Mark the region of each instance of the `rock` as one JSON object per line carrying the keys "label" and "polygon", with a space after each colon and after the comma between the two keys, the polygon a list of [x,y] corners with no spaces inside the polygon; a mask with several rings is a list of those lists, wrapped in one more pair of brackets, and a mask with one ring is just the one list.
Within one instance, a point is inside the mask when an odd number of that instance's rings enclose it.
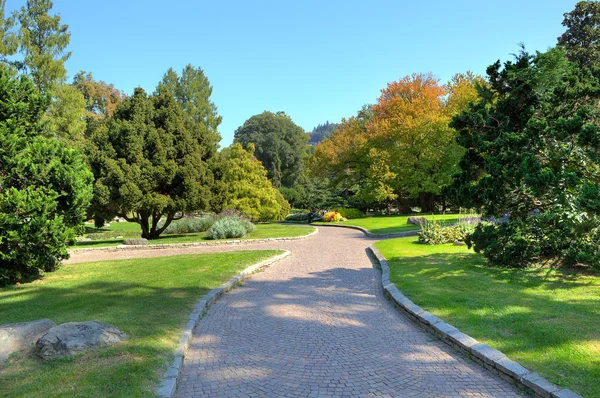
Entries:
{"label": "rock", "polygon": [[461,241],[455,240],[454,242],[454,246],[463,246],[467,245],[465,243]]}
{"label": "rock", "polygon": [[130,239],[126,239],[123,241],[123,245],[147,245],[148,243],[147,239],[143,238],[128,238]]}
{"label": "rock", "polygon": [[52,328],[36,342],[36,354],[43,359],[50,359],[59,358],[76,354],[89,349],[110,345],[114,344],[121,341],[128,336],[116,327],[108,324],[96,321],[89,321],[87,322],[69,322]]}
{"label": "rock", "polygon": [[31,322],[8,324],[0,326],[0,364],[6,361],[11,353],[26,349],[35,344],[37,340],[49,330],[57,325],[49,319],[41,319]]}

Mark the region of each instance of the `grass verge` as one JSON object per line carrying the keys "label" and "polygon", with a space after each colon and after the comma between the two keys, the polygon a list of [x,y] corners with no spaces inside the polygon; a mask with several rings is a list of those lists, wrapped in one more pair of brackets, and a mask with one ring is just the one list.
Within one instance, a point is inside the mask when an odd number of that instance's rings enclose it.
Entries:
{"label": "grass verge", "polygon": [[0,324],[30,321],[42,318],[50,318],[58,324],[71,321],[97,320],[115,325],[129,335],[128,340],[111,347],[88,352],[71,358],[42,362],[27,354],[15,354],[0,369],[0,396],[20,397],[37,396],[118,397],[151,396],[165,366],[171,358],[189,314],[197,301],[210,290],[220,285],[246,267],[281,253],[281,251],[242,251],[236,252],[151,258],[66,265],[42,280],[0,290]]}
{"label": "grass verge", "polygon": [[421,227],[407,223],[408,218],[412,216],[420,217],[424,217],[428,220],[435,220],[439,222],[455,222],[461,216],[457,214],[433,215],[424,215],[414,214],[416,215],[404,216],[395,215],[385,216],[376,216],[333,223],[329,222],[315,222],[314,225],[337,225],[335,224],[361,227],[372,233],[383,234],[403,232],[420,229]]}
{"label": "grass verge", "polygon": [[430,246],[418,244],[415,238],[402,238],[378,242],[376,246],[389,261],[391,281],[408,297],[417,304],[471,336],[496,348],[529,369],[538,372],[555,384],[571,389],[587,397],[600,397],[600,314],[600,277],[596,275],[581,275],[569,271],[544,268],[532,269],[501,269],[488,267],[484,257],[465,248],[451,245]]}
{"label": "grass verge", "polygon": [[[315,228],[297,225],[268,224],[257,224],[254,231],[239,239],[261,239],[287,237],[296,237],[306,235],[313,231]],[[118,246],[122,243],[124,238],[139,238],[141,233],[140,225],[133,223],[120,223],[115,225],[110,226],[110,231],[118,233],[123,238],[113,239],[103,239],[81,242],[77,242],[73,248]],[[194,243],[193,242],[209,241],[206,231],[205,232],[195,233],[172,235],[163,234],[158,239],[149,241],[148,244]],[[109,228],[104,228],[99,230],[88,229],[88,236],[93,238],[93,234],[106,234]],[[127,229],[118,229],[125,225]]]}

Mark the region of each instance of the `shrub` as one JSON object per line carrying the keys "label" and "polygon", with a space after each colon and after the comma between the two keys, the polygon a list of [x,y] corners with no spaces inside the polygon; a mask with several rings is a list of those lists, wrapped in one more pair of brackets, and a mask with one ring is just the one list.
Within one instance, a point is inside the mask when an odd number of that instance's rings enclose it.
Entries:
{"label": "shrub", "polygon": [[355,219],[364,218],[365,214],[358,209],[354,208],[339,208],[335,210],[343,216],[341,217],[348,219]]}
{"label": "shrub", "polygon": [[323,221],[328,222],[337,222],[341,221],[343,217],[342,216],[339,212],[335,211],[329,211],[331,212],[327,212],[323,217]]}
{"label": "shrub", "polygon": [[254,229],[254,225],[252,224],[246,219],[235,217],[222,217],[217,220],[210,228],[208,231],[208,239],[219,239],[236,238],[243,237],[248,232],[248,228]]}
{"label": "shrub", "polygon": [[309,215],[309,213],[294,213],[296,214],[291,214],[286,217],[285,220],[290,221],[297,221],[299,222],[304,221],[308,221]]}
{"label": "shrub", "polygon": [[468,241],[469,236],[475,229],[475,224],[466,222],[458,222],[452,225],[445,226],[435,221],[423,224],[422,225],[422,229],[418,236],[418,240],[420,243],[434,245],[450,243],[457,241]]}
{"label": "shrub", "polygon": [[178,220],[173,222],[165,229],[164,234],[176,234],[195,233],[207,231],[215,222],[218,219],[214,216],[207,216],[202,218],[189,218]]}

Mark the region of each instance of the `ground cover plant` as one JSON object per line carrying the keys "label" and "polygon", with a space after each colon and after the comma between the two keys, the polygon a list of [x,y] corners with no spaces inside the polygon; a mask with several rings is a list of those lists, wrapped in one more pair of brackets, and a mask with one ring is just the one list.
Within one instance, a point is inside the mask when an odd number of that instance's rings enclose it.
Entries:
{"label": "ground cover plant", "polygon": [[[86,236],[93,240],[76,242],[74,248],[116,246],[121,245],[125,238],[139,238],[141,231],[138,223],[118,223],[116,224],[111,224],[110,227],[103,228],[96,232],[90,229]],[[242,239],[262,239],[284,237],[295,237],[302,236],[314,231],[314,228],[300,225],[278,224],[275,223],[269,224],[258,223],[255,230],[246,234]],[[206,231],[204,232],[179,234],[163,235],[153,241],[149,241],[149,244],[191,243],[210,240]],[[94,238],[97,233],[99,239]],[[113,236],[119,236],[119,239]],[[105,236],[111,236],[109,239]]]}
{"label": "ground cover plant", "polygon": [[464,246],[418,244],[415,237],[380,241],[375,245],[389,261],[391,281],[415,303],[480,341],[487,343],[528,368],[541,374],[555,384],[571,389],[587,397],[600,397],[598,382],[600,378],[600,331],[597,327],[600,323],[600,276],[596,274],[581,274],[565,269],[537,268],[522,269],[490,268],[483,255],[472,252]]}
{"label": "ground cover plant", "polygon": [[[356,219],[331,223],[322,223],[318,222],[314,224],[336,224],[362,227],[368,230],[369,232],[383,234],[409,231],[414,230],[418,230],[422,227],[418,225],[407,224],[407,221],[410,216],[392,215],[390,216],[372,216],[360,219]],[[449,223],[456,222],[459,216],[458,214],[447,214],[445,215],[419,215],[419,217],[423,217],[428,220],[435,220],[444,223]]]}
{"label": "ground cover plant", "polygon": [[27,355],[16,355],[0,369],[0,396],[43,396],[117,397],[150,396],[175,348],[188,315],[197,301],[205,294],[248,266],[280,253],[280,251],[241,251],[239,252],[176,256],[126,260],[68,265],[36,282],[8,288],[0,289],[0,324],[28,321],[48,317],[58,324],[71,321],[97,320],[115,325],[128,334],[128,340],[113,346],[65,359],[41,362]]}

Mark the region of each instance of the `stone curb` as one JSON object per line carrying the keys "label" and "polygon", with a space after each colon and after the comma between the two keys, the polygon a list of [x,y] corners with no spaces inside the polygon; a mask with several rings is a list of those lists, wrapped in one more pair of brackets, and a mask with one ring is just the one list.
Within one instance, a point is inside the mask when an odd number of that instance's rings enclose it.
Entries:
{"label": "stone curb", "polygon": [[387,261],[374,245],[370,245],[369,249],[381,266],[382,276],[382,284],[385,295],[398,307],[412,319],[423,327],[439,337],[446,343],[464,353],[487,369],[540,397],[547,398],[582,398],[579,394],[567,389],[563,389],[551,383],[538,374],[527,369],[506,357],[506,355],[486,344],[481,343],[460,331],[456,328],[418,306],[400,292],[396,286],[389,279],[390,271]]}
{"label": "stone curb", "polygon": [[318,228],[313,226],[315,230],[306,235],[291,237],[268,238],[258,239],[244,239],[220,241],[208,241],[184,243],[161,244],[143,245],[125,245],[91,248],[81,248],[68,250],[70,254],[95,251],[108,252],[120,251],[139,250],[166,249],[169,248],[182,248],[208,246],[242,245],[249,244],[264,243],[276,241],[285,241],[302,240],[311,237],[319,232]]}
{"label": "stone curb", "polygon": [[156,390],[156,394],[162,398],[169,398],[173,397],[176,391],[178,379],[183,367],[184,359],[193,337],[193,330],[198,324],[200,320],[205,314],[209,307],[225,293],[230,290],[236,285],[247,278],[253,273],[286,257],[292,254],[287,249],[284,253],[260,262],[245,269],[220,286],[208,292],[196,305],[193,311],[189,316],[189,320],[184,327],[182,334],[175,352],[175,356],[167,370],[165,372],[161,384]]}
{"label": "stone curb", "polygon": [[[364,233],[366,237],[383,239],[388,238],[397,238],[402,237],[417,236],[420,230],[414,230],[402,232],[392,233],[386,234],[370,233],[367,229],[357,226],[347,225],[333,224],[329,225],[319,224],[315,224],[321,227],[333,227],[351,229],[358,230]],[[302,224],[304,223],[285,222],[291,224]]]}

